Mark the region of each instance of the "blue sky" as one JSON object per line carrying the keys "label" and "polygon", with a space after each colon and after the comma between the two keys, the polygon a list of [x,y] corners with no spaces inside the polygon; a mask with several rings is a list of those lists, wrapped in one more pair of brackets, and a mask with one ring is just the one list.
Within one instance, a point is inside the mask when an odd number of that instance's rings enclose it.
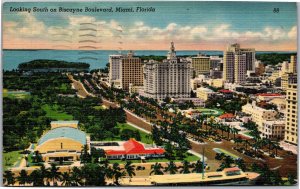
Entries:
{"label": "blue sky", "polygon": [[[40,45],[36,44],[34,46],[42,48],[50,44],[51,35],[45,35],[53,33],[55,29],[72,31],[73,39],[76,39],[76,25],[77,21],[89,20],[95,23],[100,23],[107,31],[103,32],[104,39],[103,41],[104,45],[111,49],[118,48],[114,43],[115,37],[115,31],[117,26],[122,26],[122,31],[124,48],[135,48],[130,41],[138,41],[142,44],[135,44],[136,49],[143,49],[146,47],[153,49],[160,47],[162,44],[172,40],[179,45],[178,49],[187,49],[196,48],[202,50],[222,50],[228,43],[235,42],[239,42],[243,46],[253,46],[261,50],[296,50],[296,38],[297,12],[295,3],[270,3],[248,2],[138,2],[117,2],[113,3],[109,2],[66,2],[62,3],[54,2],[46,3],[5,3],[3,12],[4,26],[4,39],[14,37],[20,41],[10,45],[11,48],[23,48],[21,47],[26,48],[25,42],[30,40],[34,43],[33,39],[40,41]],[[21,7],[41,7],[56,8],[60,7],[72,8],[97,7],[101,8],[112,7],[135,7],[139,6],[144,7],[154,7],[156,11],[153,13],[84,13],[24,13],[9,12],[10,7]],[[279,13],[274,13],[273,8],[279,8]],[[39,24],[42,28],[37,29],[33,26]],[[34,35],[28,31],[35,30]],[[12,30],[20,30],[21,32],[15,32]],[[100,30],[97,35],[102,35]]]}

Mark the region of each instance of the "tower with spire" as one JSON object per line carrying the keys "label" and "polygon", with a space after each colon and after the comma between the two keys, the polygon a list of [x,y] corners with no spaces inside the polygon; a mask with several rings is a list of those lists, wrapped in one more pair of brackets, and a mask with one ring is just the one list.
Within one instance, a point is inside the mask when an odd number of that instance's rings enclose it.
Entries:
{"label": "tower with spire", "polygon": [[175,48],[173,40],[171,43],[170,50],[168,53],[167,58],[167,60],[177,60]]}

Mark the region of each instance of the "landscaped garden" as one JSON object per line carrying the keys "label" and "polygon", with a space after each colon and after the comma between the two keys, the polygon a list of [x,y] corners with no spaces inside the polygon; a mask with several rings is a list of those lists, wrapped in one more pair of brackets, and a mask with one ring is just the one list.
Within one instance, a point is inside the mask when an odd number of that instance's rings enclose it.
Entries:
{"label": "landscaped garden", "polygon": [[13,167],[18,164],[22,157],[21,150],[19,150],[17,151],[4,152],[3,155],[3,166],[4,170],[6,170],[11,167]]}
{"label": "landscaped garden", "polygon": [[224,112],[223,110],[217,109],[200,108],[195,109],[199,111],[204,115],[211,116],[219,116],[223,114]]}
{"label": "landscaped garden", "polygon": [[130,138],[134,138],[139,141],[146,144],[152,144],[152,140],[151,135],[144,132],[132,126],[127,123],[117,123],[116,129],[117,128],[119,129],[119,133],[110,137],[108,137],[103,141],[124,141],[129,139]]}
{"label": "landscaped garden", "polygon": [[73,120],[73,116],[67,113],[60,110],[59,111],[59,106],[57,105],[51,105],[45,104],[47,105],[43,105],[42,108],[45,112],[46,110],[46,117],[48,117],[55,120]]}
{"label": "landscaped garden", "polygon": [[22,91],[14,91],[16,90],[12,91],[5,89],[3,89],[3,97],[15,98],[22,99],[30,97],[30,92]]}

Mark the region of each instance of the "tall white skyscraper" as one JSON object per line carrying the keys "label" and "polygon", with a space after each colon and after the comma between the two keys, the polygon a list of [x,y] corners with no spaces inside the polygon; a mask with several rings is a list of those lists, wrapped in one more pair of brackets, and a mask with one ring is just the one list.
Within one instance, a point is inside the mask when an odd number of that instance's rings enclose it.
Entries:
{"label": "tall white skyscraper", "polygon": [[192,69],[191,62],[184,60],[180,60],[176,55],[174,44],[172,41],[171,45],[169,53],[168,51],[167,59],[162,62],[150,61],[144,65],[144,94],[146,97],[153,98],[160,100],[162,100],[167,97],[176,98],[185,98],[190,97],[190,92],[191,90],[190,85],[190,81],[192,74]]}
{"label": "tall white skyscraper", "polygon": [[223,56],[223,79],[228,82],[233,83],[241,83],[245,81],[245,77],[248,69],[249,70],[254,71],[255,69],[255,49],[251,48],[240,48],[240,44],[232,44],[227,47],[226,51],[224,51]]}
{"label": "tall white skyscraper", "polygon": [[109,80],[110,84],[115,84],[120,82],[120,74],[121,62],[121,58],[124,56],[120,55],[110,55],[109,58],[110,69],[109,72]]}

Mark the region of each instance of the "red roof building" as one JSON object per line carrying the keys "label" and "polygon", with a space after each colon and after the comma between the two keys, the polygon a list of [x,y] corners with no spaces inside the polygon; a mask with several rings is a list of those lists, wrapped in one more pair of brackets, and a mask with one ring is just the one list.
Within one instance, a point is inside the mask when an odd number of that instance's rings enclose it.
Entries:
{"label": "red roof building", "polygon": [[283,95],[276,93],[258,93],[260,94],[256,94],[256,96],[264,96],[268,97],[271,96],[269,97],[274,96],[283,96]]}
{"label": "red roof building", "polygon": [[219,119],[228,119],[235,118],[235,116],[231,113],[227,113],[225,114],[224,114],[220,116],[219,115]]}
{"label": "red roof building", "polygon": [[224,89],[219,90],[220,93],[232,93],[232,91],[230,90]]}
{"label": "red roof building", "polygon": [[123,146],[122,150],[118,149],[119,150],[110,149],[112,150],[105,150],[106,154],[109,159],[118,159],[123,158],[132,159],[136,159],[142,156],[149,157],[159,157],[164,156],[164,154],[165,150],[162,148],[157,148],[159,147],[153,148],[145,148],[144,145],[140,143],[134,139],[129,139],[128,141],[123,144]]}

